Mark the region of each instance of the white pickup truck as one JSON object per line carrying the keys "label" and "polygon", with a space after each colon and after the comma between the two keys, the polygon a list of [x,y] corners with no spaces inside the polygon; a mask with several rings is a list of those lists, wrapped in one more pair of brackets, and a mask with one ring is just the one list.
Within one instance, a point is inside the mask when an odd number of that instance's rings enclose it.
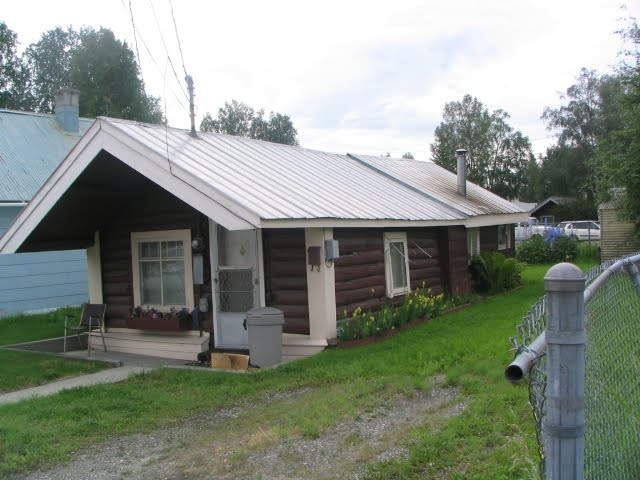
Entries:
{"label": "white pickup truck", "polygon": [[516,241],[520,241],[525,240],[531,237],[532,235],[537,234],[544,236],[546,235],[548,229],[553,228],[553,225],[544,225],[539,223],[538,219],[534,217],[530,217],[527,222],[521,222],[516,225],[515,230],[515,237]]}

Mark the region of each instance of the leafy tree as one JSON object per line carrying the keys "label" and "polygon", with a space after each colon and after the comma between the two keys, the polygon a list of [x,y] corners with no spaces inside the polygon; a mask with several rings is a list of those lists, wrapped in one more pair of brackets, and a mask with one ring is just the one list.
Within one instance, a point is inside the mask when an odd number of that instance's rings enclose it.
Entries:
{"label": "leafy tree", "polygon": [[31,103],[31,97],[27,94],[29,79],[29,73],[25,66],[17,54],[17,36],[4,22],[0,21],[0,108],[21,109],[26,109],[30,107]]}
{"label": "leafy tree", "polygon": [[520,132],[513,129],[507,122],[509,115],[501,109],[491,112],[476,98],[466,94],[461,101],[446,103],[443,112],[443,120],[435,131],[435,139],[431,146],[432,161],[452,171],[456,170],[455,150],[459,148],[467,148],[468,179],[500,195],[511,198],[515,197],[524,184],[529,160],[532,155],[529,139]]}
{"label": "leafy tree", "polygon": [[218,110],[218,116],[214,119],[208,111],[201,121],[200,131],[222,133],[291,145],[298,145],[297,132],[289,116],[279,113],[270,112],[269,119],[265,119],[265,113],[263,109],[257,111],[242,102],[231,99],[231,103],[225,102],[225,106]]}
{"label": "leafy tree", "polygon": [[85,28],[77,32],[70,28],[65,30],[58,27],[43,34],[39,41],[29,46],[25,53],[25,57],[32,75],[32,91],[35,98],[35,109],[42,112],[52,113],[54,106],[54,92],[61,87],[72,87],[80,90],[80,116],[95,117],[101,115],[157,123],[163,122],[163,117],[158,98],[146,94],[143,82],[133,53],[126,43],[116,39],[112,31],[104,28],[97,30]]}
{"label": "leafy tree", "polygon": [[[35,110],[44,113],[54,113],[54,92],[60,88],[71,86],[72,82],[70,76],[70,63],[73,54],[80,44],[80,35],[69,27],[66,31],[58,26],[42,35],[39,41],[30,45],[25,52],[25,58],[32,77],[32,93],[35,98],[34,105]],[[80,102],[84,103],[87,92],[83,91]]]}
{"label": "leafy tree", "polygon": [[411,152],[407,152],[402,155],[403,160],[404,159],[414,159],[414,157],[412,153]]}

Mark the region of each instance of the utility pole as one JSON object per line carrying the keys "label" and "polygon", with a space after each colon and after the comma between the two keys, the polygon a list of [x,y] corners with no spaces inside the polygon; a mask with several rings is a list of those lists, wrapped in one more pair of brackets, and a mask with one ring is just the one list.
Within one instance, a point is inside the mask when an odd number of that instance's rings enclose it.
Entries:
{"label": "utility pole", "polygon": [[195,123],[194,100],[194,89],[193,78],[187,74],[185,78],[189,94],[190,111],[191,127],[190,135],[195,138],[197,134],[195,127]]}

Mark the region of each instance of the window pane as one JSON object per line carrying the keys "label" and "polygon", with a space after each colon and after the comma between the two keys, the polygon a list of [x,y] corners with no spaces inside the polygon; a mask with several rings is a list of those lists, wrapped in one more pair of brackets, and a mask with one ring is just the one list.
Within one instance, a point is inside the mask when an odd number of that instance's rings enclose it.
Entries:
{"label": "window pane", "polygon": [[164,261],[162,264],[162,277],[164,305],[183,305],[186,303],[185,298],[185,286],[184,261]]}
{"label": "window pane", "polygon": [[223,270],[219,272],[219,289],[220,311],[225,312],[245,312],[254,307],[254,298],[253,273],[251,269],[245,270]]}
{"label": "window pane", "polygon": [[392,286],[394,290],[406,287],[407,286],[406,275],[406,270],[404,246],[404,242],[390,242],[390,253],[392,280]]}
{"label": "window pane", "polygon": [[162,301],[161,296],[161,287],[160,264],[159,262],[154,262],[144,261],[146,262],[140,262],[141,299],[142,305],[160,305]]}
{"label": "window pane", "polygon": [[158,249],[159,245],[158,242],[139,242],[139,259],[155,259],[159,258],[159,254]]}
{"label": "window pane", "polygon": [[166,242],[162,242],[162,258],[182,258],[184,254],[183,249],[183,241],[168,241]]}
{"label": "window pane", "polygon": [[507,241],[506,236],[506,226],[504,225],[498,225],[498,245],[506,245]]}

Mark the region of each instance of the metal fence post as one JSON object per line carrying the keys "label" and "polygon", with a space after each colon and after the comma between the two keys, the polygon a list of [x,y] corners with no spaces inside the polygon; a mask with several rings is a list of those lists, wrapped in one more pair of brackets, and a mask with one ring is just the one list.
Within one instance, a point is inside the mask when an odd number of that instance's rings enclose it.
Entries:
{"label": "metal fence post", "polygon": [[543,428],[544,432],[546,456],[545,468],[547,479],[562,480],[584,479],[584,401],[585,345],[586,340],[584,298],[585,276],[579,268],[569,263],[561,263],[552,267],[547,273],[544,280],[547,294],[547,326],[546,330],[547,352],[547,388],[546,411]]}
{"label": "metal fence post", "polygon": [[629,261],[624,264],[624,266],[631,279],[637,292],[640,296],[640,271],[636,265],[633,262]]}

